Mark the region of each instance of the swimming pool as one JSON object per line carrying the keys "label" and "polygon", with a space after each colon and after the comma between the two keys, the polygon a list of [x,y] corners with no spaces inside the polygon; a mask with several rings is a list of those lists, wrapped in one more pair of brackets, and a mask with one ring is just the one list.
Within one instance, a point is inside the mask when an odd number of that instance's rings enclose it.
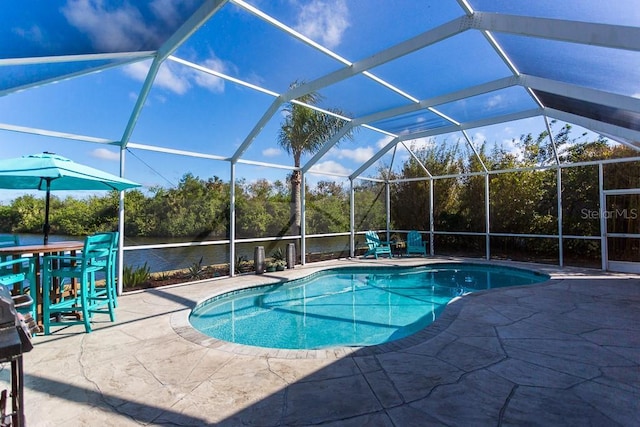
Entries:
{"label": "swimming pool", "polygon": [[189,317],[192,326],[208,336],[230,342],[261,347],[285,349],[316,349],[336,347],[369,346],[393,341],[412,335],[432,323],[452,299],[470,292],[494,288],[538,283],[548,280],[549,276],[535,272],[500,266],[464,263],[441,263],[418,267],[350,267],[325,270],[297,280],[236,291],[211,298],[196,306]]}

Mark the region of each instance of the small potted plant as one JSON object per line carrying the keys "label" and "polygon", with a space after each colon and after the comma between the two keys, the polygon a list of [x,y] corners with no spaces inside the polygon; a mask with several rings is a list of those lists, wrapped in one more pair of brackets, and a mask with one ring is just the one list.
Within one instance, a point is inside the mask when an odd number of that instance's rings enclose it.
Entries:
{"label": "small potted plant", "polygon": [[277,266],[275,261],[271,259],[269,259],[265,262],[265,266],[266,272],[275,272]]}
{"label": "small potted plant", "polygon": [[285,269],[286,264],[284,260],[279,260],[277,261],[276,262],[276,271],[284,271]]}

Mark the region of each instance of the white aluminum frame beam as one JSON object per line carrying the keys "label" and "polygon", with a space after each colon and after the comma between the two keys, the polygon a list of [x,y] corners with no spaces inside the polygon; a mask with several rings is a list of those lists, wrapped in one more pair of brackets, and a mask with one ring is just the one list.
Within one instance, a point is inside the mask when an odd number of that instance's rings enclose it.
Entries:
{"label": "white aluminum frame beam", "polygon": [[89,54],[67,55],[18,58],[12,58],[0,59],[0,66],[36,65],[39,64],[66,63],[79,62],[114,60],[123,60],[119,63],[146,59],[155,56],[155,51],[138,51],[134,52],[103,53]]}
{"label": "white aluminum frame beam", "polygon": [[471,25],[471,20],[465,16],[451,21],[375,54],[363,60],[355,62],[350,66],[340,69],[294,89],[287,94],[287,99],[293,99],[318,90],[366,71],[372,68],[376,67],[453,36],[469,29]]}
{"label": "white aluminum frame beam", "polygon": [[353,119],[354,124],[359,124],[370,123],[405,114],[407,114],[439,105],[499,90],[518,85],[518,80],[514,75],[489,82],[435,97],[422,100],[416,104],[409,104],[383,111],[381,111]]}
{"label": "white aluminum frame beam", "polygon": [[359,175],[380,159],[383,156],[392,148],[399,142],[399,137],[394,138],[382,148],[375,154],[371,158],[352,173],[349,177],[350,180],[352,180],[359,177]]}
{"label": "white aluminum frame beam", "polygon": [[119,141],[76,134],[66,133],[43,129],[0,123],[0,129],[13,132],[30,134],[65,139],[88,142],[111,145],[119,145]]}
{"label": "white aluminum frame beam", "polygon": [[[290,101],[364,72],[372,68],[383,64],[465,31],[470,27],[470,20],[466,16],[454,20],[419,35],[380,52],[363,60],[354,63],[310,82],[298,86],[279,96],[264,114],[245,139],[232,157],[232,161],[237,161],[248,148],[256,137],[268,122],[277,112],[282,104]],[[233,3],[245,5],[246,3],[235,1]]]}
{"label": "white aluminum frame beam", "polygon": [[513,121],[533,117],[543,115],[543,110],[537,109],[524,111],[485,119],[453,125],[431,129],[426,131],[418,132],[411,134],[401,135],[395,138],[382,148],[370,159],[353,172],[349,177],[352,179],[356,178],[388,152],[393,146],[399,142],[408,140],[419,139],[449,133],[500,123]]}
{"label": "white aluminum frame beam", "polygon": [[120,146],[125,149],[131,136],[143,107],[150,92],[161,63],[156,57],[153,61],[147,73],[146,77],[131,114],[120,141]]}
{"label": "white aluminum frame beam", "polygon": [[120,61],[114,62],[74,72],[60,76],[56,76],[46,79],[13,87],[0,91],[0,96],[4,96],[12,93],[53,83],[71,79],[77,77],[90,74],[125,65],[153,58],[154,52],[148,52],[144,52],[113,54],[73,55],[72,56],[52,57],[26,58],[0,60],[0,66],[23,65],[70,62],[93,61],[115,59],[123,59]]}
{"label": "white aluminum frame beam", "polygon": [[277,98],[279,94],[270,90],[261,87],[251,83],[230,76],[220,72],[192,62],[170,55],[167,59],[191,68],[195,70],[209,74],[224,80],[229,81],[234,83],[254,90],[271,96]]}
{"label": "white aluminum frame beam", "polygon": [[350,66],[351,62],[325,47],[309,38],[297,31],[253,6],[242,0],[230,0],[232,3],[248,12],[261,19],[270,25],[283,31],[289,35],[334,59],[345,65]]}
{"label": "white aluminum frame beam", "polygon": [[[124,170],[125,150],[138,120],[140,114],[145,103],[162,62],[215,13],[225,4],[227,0],[206,0],[204,4],[185,22],[181,26],[159,49],[149,69],[146,77],[120,141],[120,175],[124,177]],[[121,191],[119,197],[119,228],[120,232],[119,236],[118,249],[119,256],[123,253],[124,237],[124,192]],[[120,292],[121,288],[120,284],[123,273],[123,263],[119,262],[117,269],[119,287],[118,291]],[[231,274],[233,276],[233,261],[230,262]],[[233,244],[231,244],[231,252],[233,255]],[[122,260],[121,255],[118,259]],[[232,209],[233,216],[235,214]]]}
{"label": "white aluminum frame beam", "polygon": [[164,61],[170,55],[183,43],[205,23],[226,4],[229,0],[205,0],[204,4],[197,9],[173,34],[158,50],[158,59]]}
{"label": "white aluminum frame beam", "polygon": [[[510,76],[468,88],[448,94],[420,101],[418,104],[410,104],[388,110],[375,113],[366,116],[355,118],[350,123],[351,128],[384,119],[425,109],[435,106],[462,99],[518,85],[516,76]],[[332,145],[327,146],[317,154],[304,166],[303,170],[307,171],[334,145],[339,141],[339,139],[328,142]],[[405,146],[406,149],[411,152],[409,148]],[[396,135],[391,134],[390,136],[396,137]],[[459,123],[451,121],[456,125]],[[340,138],[344,135],[343,133]]]}
{"label": "white aluminum frame beam", "polygon": [[314,154],[312,158],[305,163],[306,164],[302,166],[301,170],[303,174],[307,172],[313,166],[334,146],[350,131],[353,129],[353,124],[350,122],[341,127],[337,133],[328,141],[322,146],[320,150]]}
{"label": "white aluminum frame beam", "polygon": [[566,83],[559,81],[523,74],[517,77],[518,84],[536,90],[552,93],[561,96],[565,96],[574,99],[626,110],[640,113],[640,98],[633,97],[576,85]]}
{"label": "white aluminum frame beam", "polygon": [[484,172],[488,172],[488,169],[479,154],[475,147],[474,147],[472,139],[469,136],[465,129],[462,129],[461,132],[469,146],[482,166]]}
{"label": "white aluminum frame beam", "polygon": [[[594,132],[609,135],[617,141],[634,149],[640,150],[640,131],[635,130],[622,127],[603,122],[577,115],[546,107],[543,111],[546,116],[566,122],[575,124],[591,130]],[[616,140],[616,136],[620,138]]]}
{"label": "white aluminum frame beam", "polygon": [[454,125],[436,128],[424,131],[398,136],[401,141],[407,140],[416,139],[439,135],[474,128],[519,120],[542,115],[544,110],[538,109],[530,109],[499,116],[486,118],[474,121],[460,123],[460,125]]}
{"label": "white aluminum frame beam", "polygon": [[274,100],[267,110],[260,119],[254,126],[247,136],[233,155],[231,159],[232,162],[237,162],[245,151],[249,148],[253,141],[271,119],[279,110],[284,101],[282,95]]}
{"label": "white aluminum frame beam", "polygon": [[[411,149],[406,145],[405,141],[400,142],[409,153],[423,170],[427,175],[428,178],[432,178],[433,176],[423,163]],[[397,143],[394,148],[395,150],[397,147]]]}
{"label": "white aluminum frame beam", "polygon": [[558,19],[514,15],[483,12],[473,12],[471,27],[475,29],[553,40],[625,50],[640,51],[640,27],[635,27],[614,25],[610,24],[592,23]]}
{"label": "white aluminum frame beam", "polygon": [[[459,18],[381,52],[364,60],[352,63],[341,57],[336,57],[330,52],[324,52],[347,65],[347,67],[295,88],[277,98],[259,121],[233,156],[231,161],[238,161],[265,125],[277,112],[282,104],[296,98],[340,81],[449,37],[471,28],[484,30],[486,36],[490,36],[489,31],[512,32],[522,33],[522,30],[515,27],[507,31],[504,22],[514,17],[510,15],[476,12],[471,15]],[[414,103],[384,112],[380,112],[355,120],[353,126],[364,124],[401,114],[426,109],[438,114],[432,107],[445,102],[449,99],[460,99],[482,93],[519,84],[527,89],[538,104],[541,103],[531,91],[531,84],[540,90],[546,90],[556,93],[561,90],[567,90],[576,95],[579,88],[550,80],[521,75],[515,67],[511,67],[514,76],[501,79],[451,94],[435,99]],[[559,22],[575,23],[570,21],[542,18],[517,17],[520,23],[527,27],[528,35],[540,33],[544,38],[541,27]],[[637,108],[638,101],[626,97],[595,90],[586,90],[586,97],[590,99],[605,94],[607,101],[617,106],[619,101]],[[284,25],[284,30],[314,47],[319,48],[316,44]],[[598,25],[592,27],[591,24],[577,23],[582,28],[588,28],[592,31],[619,27],[609,25],[602,27]],[[305,165],[305,170],[309,170],[322,156],[330,146],[321,154]],[[253,8],[241,1],[233,1],[246,9]],[[495,50],[502,52],[498,43],[492,43]],[[509,65],[511,60],[503,53],[502,58]],[[454,118],[444,117],[456,124]],[[552,38],[567,39],[556,35]],[[333,146],[338,141],[333,141]]]}
{"label": "white aluminum frame beam", "polygon": [[149,94],[156,76],[161,65],[166,58],[170,55],[191,35],[225,4],[229,0],[206,0],[204,4],[185,22],[181,26],[158,50],[149,70],[142,88],[128,122],[123,133],[120,144],[125,149],[144,105]]}
{"label": "white aluminum frame beam", "polygon": [[552,133],[551,125],[550,124],[547,116],[544,116],[544,121],[546,129],[547,129],[548,137],[552,146],[554,157],[554,158],[556,165],[559,165],[560,163],[556,142],[554,137]]}

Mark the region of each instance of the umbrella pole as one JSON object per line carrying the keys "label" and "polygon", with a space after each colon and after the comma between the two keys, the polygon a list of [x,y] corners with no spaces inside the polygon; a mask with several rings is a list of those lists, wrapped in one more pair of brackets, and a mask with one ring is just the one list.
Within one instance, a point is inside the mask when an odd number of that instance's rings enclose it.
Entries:
{"label": "umbrella pole", "polygon": [[50,195],[50,187],[51,179],[46,177],[46,189],[45,212],[45,222],[43,227],[44,239],[44,245],[48,245],[49,230],[50,232],[49,217]]}

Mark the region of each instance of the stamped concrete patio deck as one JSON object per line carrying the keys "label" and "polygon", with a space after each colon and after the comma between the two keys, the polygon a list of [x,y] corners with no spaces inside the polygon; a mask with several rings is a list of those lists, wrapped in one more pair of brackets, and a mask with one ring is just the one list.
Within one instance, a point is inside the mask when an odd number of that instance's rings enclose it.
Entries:
{"label": "stamped concrete patio deck", "polygon": [[[427,426],[564,425],[627,426],[640,425],[640,277],[526,264],[532,268],[552,274],[552,280],[538,285],[500,289],[468,295],[449,305],[441,318],[417,335],[380,348],[312,351],[268,350],[222,343],[194,332],[188,327],[187,314],[196,303],[214,293],[288,277],[300,277],[330,264],[320,263],[277,274],[250,275],[149,290],[120,297],[116,323],[100,322],[90,335],[75,326],[35,340],[35,348],[24,356],[26,417],[28,426],[200,426],[209,425],[232,426]],[[356,261],[331,262],[330,266],[368,263],[376,265],[434,262],[440,259]]]}

